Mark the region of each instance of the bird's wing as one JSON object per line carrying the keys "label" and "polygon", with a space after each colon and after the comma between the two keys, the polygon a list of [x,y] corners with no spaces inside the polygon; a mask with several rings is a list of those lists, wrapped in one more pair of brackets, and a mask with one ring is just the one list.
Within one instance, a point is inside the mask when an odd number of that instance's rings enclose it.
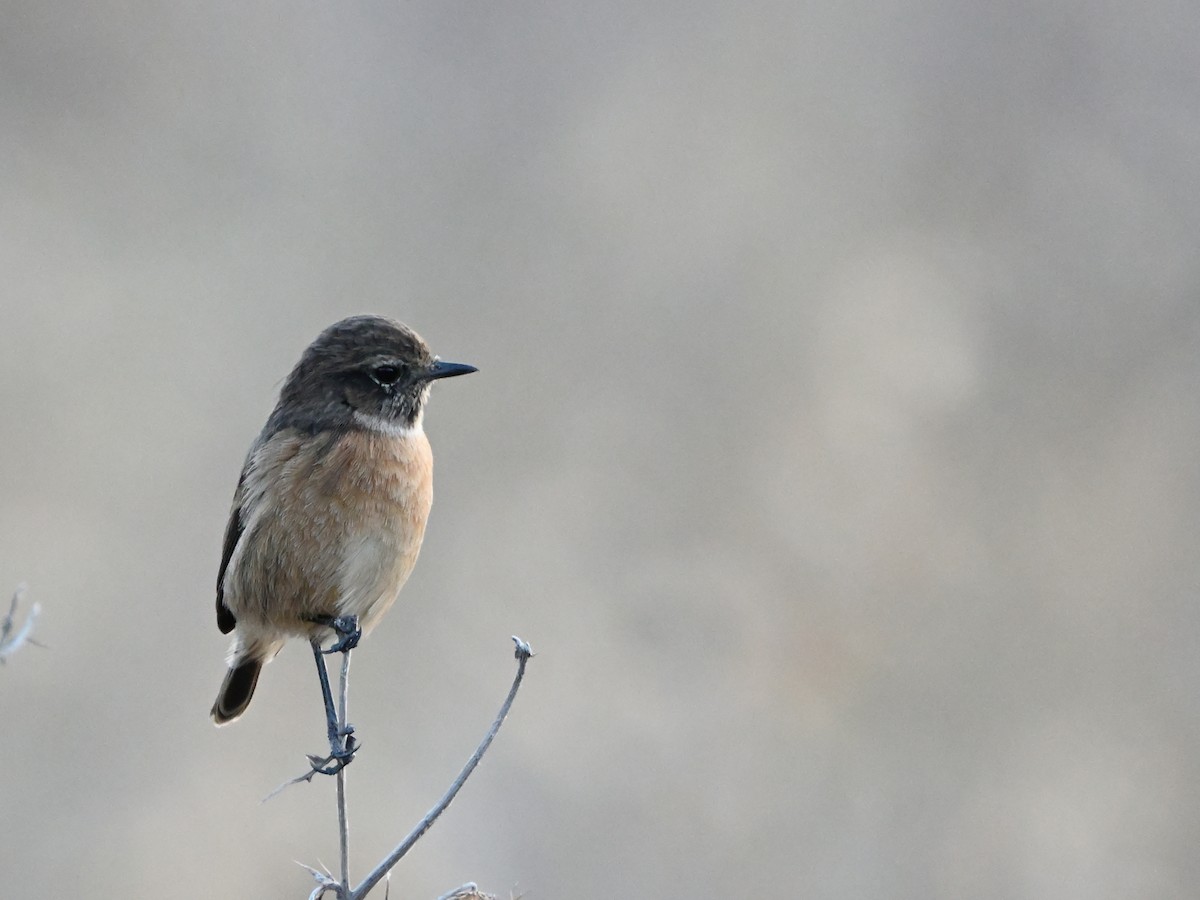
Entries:
{"label": "bird's wing", "polygon": [[244,499],[242,490],[245,479],[245,468],[239,481],[225,535],[223,550],[216,586],[216,605],[217,623],[221,633],[228,634],[236,626],[236,619],[232,611],[224,604],[224,581],[227,568],[235,548],[244,530],[244,523],[242,515],[242,506]]}

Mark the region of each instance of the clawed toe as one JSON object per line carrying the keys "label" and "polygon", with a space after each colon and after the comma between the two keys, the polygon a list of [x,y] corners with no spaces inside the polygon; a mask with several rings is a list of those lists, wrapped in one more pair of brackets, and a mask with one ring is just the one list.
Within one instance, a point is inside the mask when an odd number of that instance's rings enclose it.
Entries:
{"label": "clawed toe", "polygon": [[307,757],[314,772],[320,774],[335,775],[349,764],[354,758],[361,745],[353,736],[353,726],[346,725],[346,730],[342,732],[346,738],[344,746],[332,746],[330,754],[324,758],[313,755]]}
{"label": "clawed toe", "polygon": [[358,625],[358,620],[356,616],[350,615],[333,618],[328,624],[341,638],[323,653],[328,654],[350,651],[357,646],[362,636],[362,632]]}

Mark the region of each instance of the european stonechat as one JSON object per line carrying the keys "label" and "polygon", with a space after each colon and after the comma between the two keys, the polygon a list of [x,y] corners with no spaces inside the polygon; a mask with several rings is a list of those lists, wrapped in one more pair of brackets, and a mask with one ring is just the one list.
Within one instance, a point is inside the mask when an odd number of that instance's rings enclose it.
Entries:
{"label": "european stonechat", "polygon": [[306,638],[311,644],[322,680],[334,757],[348,756],[354,742],[337,743],[322,648],[323,641],[341,637],[333,649],[347,650],[390,608],[417,561],[432,500],[432,454],[422,423],[432,381],[477,371],[472,366],[438,360],[415,332],[397,321],[377,316],[355,316],[331,325],[307,348],[282,387],[277,404],[249,452],[238,483],[226,532],[216,591],[217,624],[222,633],[233,633],[228,670],[211,713],[218,726],[239,717],[250,703],[263,665],[275,656],[289,637]]}

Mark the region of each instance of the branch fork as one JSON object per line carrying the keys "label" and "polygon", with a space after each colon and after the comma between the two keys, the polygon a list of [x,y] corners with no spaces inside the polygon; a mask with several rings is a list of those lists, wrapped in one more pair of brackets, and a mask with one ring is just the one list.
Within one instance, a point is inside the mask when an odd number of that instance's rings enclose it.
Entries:
{"label": "branch fork", "polygon": [[[332,773],[336,778],[340,860],[340,878],[336,878],[326,870],[318,870],[303,864],[318,884],[308,900],[319,900],[328,893],[339,900],[362,900],[391,870],[407,853],[448,807],[487,751],[509,712],[523,679],[527,662],[534,654],[529,644],[513,635],[517,671],[508,694],[487,733],[447,791],[402,841],[355,887],[351,887],[348,859],[349,831],[347,815],[345,766],[340,766]],[[337,710],[338,730],[346,734],[346,715],[348,703],[348,682],[351,646],[342,651]],[[466,884],[447,894],[444,898],[463,898],[484,897],[474,884]],[[268,799],[292,784],[311,781],[320,770],[310,758],[310,770],[276,789]]]}

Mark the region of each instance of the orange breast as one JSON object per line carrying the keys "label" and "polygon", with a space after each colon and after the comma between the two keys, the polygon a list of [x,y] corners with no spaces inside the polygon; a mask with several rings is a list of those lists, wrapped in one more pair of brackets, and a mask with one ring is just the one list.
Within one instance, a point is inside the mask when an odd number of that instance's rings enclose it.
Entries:
{"label": "orange breast", "polygon": [[422,431],[399,436],[356,430],[341,435],[280,433],[257,452],[244,486],[250,517],[230,568],[227,602],[238,618],[249,616],[265,627],[286,634],[311,635],[310,616],[357,615],[365,632],[391,604],[416,563],[432,498],[432,454]]}
{"label": "orange breast", "polygon": [[344,437],[326,459],[326,481],[320,493],[338,513],[343,524],[341,561],[338,573],[339,613],[359,615],[361,628],[368,631],[394,600],[416,563],[432,501],[432,457],[427,438],[422,431],[399,438],[360,430]]}

